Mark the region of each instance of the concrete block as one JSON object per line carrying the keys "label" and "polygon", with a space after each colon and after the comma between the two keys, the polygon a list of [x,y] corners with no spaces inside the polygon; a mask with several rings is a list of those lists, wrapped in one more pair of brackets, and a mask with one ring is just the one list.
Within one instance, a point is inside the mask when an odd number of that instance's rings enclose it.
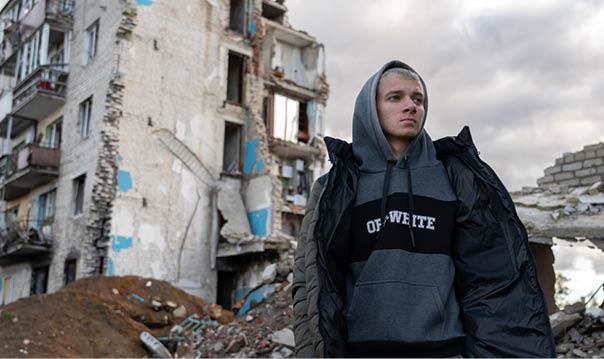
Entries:
{"label": "concrete block", "polygon": [[596,168],[594,167],[590,168],[588,168],[576,171],[575,174],[576,177],[584,177],[592,175],[595,175],[597,172]]}
{"label": "concrete block", "polygon": [[597,174],[604,174],[604,166],[600,166],[598,167],[597,168]]}
{"label": "concrete block", "polygon": [[565,171],[574,171],[582,168],[583,167],[583,163],[581,162],[576,162],[574,163],[566,164],[562,166],[562,170]]}
{"label": "concrete block", "polygon": [[565,153],[563,156],[563,163],[570,163],[574,161],[574,154],[572,153]]}
{"label": "concrete block", "polygon": [[579,153],[575,153],[574,158],[575,161],[581,161],[585,159],[586,157],[586,156],[585,152],[577,152]]}
{"label": "concrete block", "polygon": [[561,173],[554,175],[554,179],[555,181],[559,181],[564,180],[571,179],[574,177],[574,173],[572,172],[563,172],[565,173]]}
{"label": "concrete block", "polygon": [[544,175],[553,175],[557,173],[561,172],[562,168],[561,166],[553,166],[545,169],[544,173],[546,174]]}
{"label": "concrete block", "polygon": [[595,158],[596,156],[596,151],[594,150],[590,151],[586,151],[585,154],[585,158],[588,159]]}
{"label": "concrete block", "polygon": [[[559,158],[555,160],[555,165],[562,165],[564,163],[564,159],[563,158]],[[594,155],[595,157],[595,153],[594,151]]]}
{"label": "concrete block", "polygon": [[561,181],[559,183],[560,186],[574,187],[579,185],[581,183],[579,179],[575,178],[573,179],[572,179]]}
{"label": "concrete block", "polygon": [[593,176],[584,178],[581,179],[581,184],[584,185],[590,185],[595,183],[604,179],[604,176],[599,175],[595,175],[597,176]]}
{"label": "concrete block", "polygon": [[537,180],[537,184],[540,185],[548,183],[550,183],[554,182],[554,177],[550,175],[549,176],[545,176],[538,179]]}
{"label": "concrete block", "polygon": [[596,156],[599,157],[604,157],[604,149],[601,149],[596,151]]}
{"label": "concrete block", "polygon": [[585,160],[583,163],[583,168],[593,167],[596,166],[603,165],[604,163],[604,158],[595,158],[593,159]]}

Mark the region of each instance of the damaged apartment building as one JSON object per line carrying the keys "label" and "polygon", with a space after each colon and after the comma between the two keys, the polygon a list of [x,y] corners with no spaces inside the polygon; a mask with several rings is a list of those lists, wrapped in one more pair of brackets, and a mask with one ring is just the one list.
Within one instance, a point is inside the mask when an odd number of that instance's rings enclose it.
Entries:
{"label": "damaged apartment building", "polygon": [[137,275],[162,279],[227,308],[258,284],[265,265],[288,255],[297,236],[312,182],[324,171],[325,147],[322,139],[329,88],[325,75],[324,47],[313,37],[289,26],[284,0],[9,0],[0,11],[0,130],[2,154],[0,161],[0,305],[30,295],[55,291],[77,278],[96,275]]}

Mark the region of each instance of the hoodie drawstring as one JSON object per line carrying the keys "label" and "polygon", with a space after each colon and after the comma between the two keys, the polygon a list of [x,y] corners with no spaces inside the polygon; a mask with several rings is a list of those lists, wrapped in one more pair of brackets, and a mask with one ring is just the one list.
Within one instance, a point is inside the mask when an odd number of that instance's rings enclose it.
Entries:
{"label": "hoodie drawstring", "polygon": [[[387,209],[388,195],[390,184],[390,180],[392,169],[397,162],[389,160],[387,163],[386,171],[384,177],[383,190],[381,204],[381,210],[380,214],[381,222],[380,230],[376,239],[376,243],[380,240],[383,232],[384,232],[387,222]],[[404,156],[404,160],[408,175],[408,195],[409,217],[409,234],[412,247],[415,248],[415,239],[412,225],[413,221],[414,204],[413,200],[412,179],[411,170],[408,161],[408,156]]]}
{"label": "hoodie drawstring", "polygon": [[408,162],[408,156],[405,156],[404,161],[405,159],[405,166],[407,170],[408,176],[408,196],[409,218],[409,233],[413,249],[415,247],[415,241],[413,228],[412,223],[413,225],[414,208],[413,197],[412,182],[412,178],[411,169]]}
{"label": "hoodie drawstring", "polygon": [[386,215],[388,197],[388,193],[390,185],[390,181],[391,173],[392,169],[396,162],[394,161],[388,160],[386,170],[384,177],[383,190],[381,204],[381,213],[380,211],[381,225],[380,230],[377,237],[376,242],[379,241],[385,229],[386,223],[386,219],[387,213]]}

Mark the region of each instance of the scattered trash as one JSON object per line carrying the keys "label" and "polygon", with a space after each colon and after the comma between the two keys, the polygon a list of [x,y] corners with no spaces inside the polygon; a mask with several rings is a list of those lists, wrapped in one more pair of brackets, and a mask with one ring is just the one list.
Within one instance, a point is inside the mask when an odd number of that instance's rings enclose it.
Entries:
{"label": "scattered trash", "polygon": [[550,315],[550,321],[556,341],[556,349],[558,356],[566,358],[575,357],[583,358],[587,357],[594,358],[604,358],[604,309],[596,307],[586,308],[583,302],[578,302],[567,306],[561,311]]}

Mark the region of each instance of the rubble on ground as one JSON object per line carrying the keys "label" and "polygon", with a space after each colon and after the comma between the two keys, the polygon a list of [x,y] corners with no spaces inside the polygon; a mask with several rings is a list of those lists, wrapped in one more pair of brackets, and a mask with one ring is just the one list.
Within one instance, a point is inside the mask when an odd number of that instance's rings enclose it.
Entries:
{"label": "rubble on ground", "polygon": [[[132,276],[118,277],[105,277],[100,276],[80,279],[55,293],[28,297],[4,306],[0,306],[0,357],[136,357],[151,356],[139,339],[140,333],[147,332],[156,338],[168,335],[172,327],[183,320],[191,313],[225,324],[234,319],[234,314],[215,305],[211,305],[199,298],[191,295],[163,281]],[[187,352],[188,348],[180,348],[181,353]]]}
{"label": "rubble on ground", "polygon": [[289,358],[294,356],[293,311],[291,292],[293,256],[284,261],[267,266],[262,275],[262,283],[247,294],[233,309],[237,311],[237,319],[225,325],[215,326],[208,326],[200,337],[200,342],[193,346],[188,356],[199,358],[231,357],[238,358],[270,357],[275,358]]}
{"label": "rubble on ground", "polygon": [[568,305],[561,311],[550,315],[550,321],[555,338],[557,355],[560,358],[604,358],[604,309],[597,307],[585,308],[585,304],[579,302],[572,305]]}
{"label": "rubble on ground", "polygon": [[291,255],[286,261],[267,266],[262,276],[262,282],[232,307],[238,315],[215,304],[210,304],[163,281],[133,276],[119,277],[93,277],[81,279],[55,293],[29,297],[4,306],[0,306],[0,357],[166,357],[166,353],[173,357],[259,357],[288,358],[294,356],[293,317],[291,290],[293,258]]}

